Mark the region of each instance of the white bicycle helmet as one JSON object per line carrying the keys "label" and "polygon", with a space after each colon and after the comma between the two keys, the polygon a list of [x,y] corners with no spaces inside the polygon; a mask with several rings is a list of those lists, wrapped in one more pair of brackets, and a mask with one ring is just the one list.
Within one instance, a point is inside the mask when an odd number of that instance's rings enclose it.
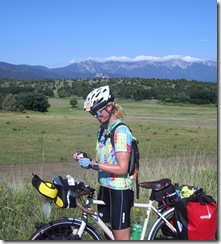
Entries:
{"label": "white bicycle helmet", "polygon": [[114,100],[114,96],[111,91],[108,85],[106,86],[105,86],[98,88],[95,89],[88,94],[84,103],[84,110],[89,112],[90,111],[96,111],[100,109],[105,107],[109,102]]}

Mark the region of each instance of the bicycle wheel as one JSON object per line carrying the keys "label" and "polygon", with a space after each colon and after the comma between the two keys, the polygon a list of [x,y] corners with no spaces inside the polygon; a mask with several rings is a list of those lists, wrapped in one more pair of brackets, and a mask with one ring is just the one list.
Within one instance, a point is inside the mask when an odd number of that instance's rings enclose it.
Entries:
{"label": "bicycle wheel", "polygon": [[36,232],[28,239],[31,240],[86,240],[84,241],[91,240],[105,240],[102,236],[94,227],[89,224],[87,224],[81,237],[80,239],[76,234],[77,230],[81,227],[82,220],[73,218],[66,218],[64,219],[55,221],[45,224],[44,224],[38,228]]}
{"label": "bicycle wheel", "polygon": [[[147,240],[179,240],[178,236],[167,226],[166,226],[164,221],[162,218],[158,217],[153,224],[150,230],[148,235]],[[172,209],[167,210],[163,215],[172,225],[174,214],[174,208],[170,208]]]}

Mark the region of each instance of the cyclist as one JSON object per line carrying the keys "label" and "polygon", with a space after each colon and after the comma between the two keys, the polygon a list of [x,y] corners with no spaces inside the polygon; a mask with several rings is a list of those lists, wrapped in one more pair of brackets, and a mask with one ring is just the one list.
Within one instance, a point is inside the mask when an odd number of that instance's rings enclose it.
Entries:
{"label": "cyclist", "polygon": [[84,168],[90,168],[98,170],[98,176],[99,188],[98,199],[103,201],[107,204],[104,206],[98,206],[98,211],[100,216],[105,223],[110,223],[115,240],[130,240],[130,211],[134,201],[134,193],[131,180],[127,172],[129,163],[132,140],[132,136],[130,131],[127,126],[121,125],[117,128],[114,134],[114,138],[115,150],[112,146],[110,139],[105,137],[118,123],[122,122],[125,115],[124,111],[121,106],[114,101],[115,98],[109,86],[103,86],[90,92],[86,98],[84,105],[84,110],[90,112],[102,125],[99,130],[101,134],[100,140],[97,140],[96,145],[96,152],[93,160],[90,159],[85,152],[75,152],[73,156],[74,160],[79,162],[80,166]]}

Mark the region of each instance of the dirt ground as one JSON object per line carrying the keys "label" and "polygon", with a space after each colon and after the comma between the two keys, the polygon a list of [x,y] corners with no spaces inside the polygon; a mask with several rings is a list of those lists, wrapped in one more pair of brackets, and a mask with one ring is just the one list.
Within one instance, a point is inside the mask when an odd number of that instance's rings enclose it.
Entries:
{"label": "dirt ground", "polygon": [[[68,174],[72,175],[73,171],[75,176],[79,176],[79,173],[82,172],[81,168],[73,162],[67,163],[58,163],[30,164],[24,164],[16,165],[10,164],[4,165],[0,165],[0,180],[17,184],[21,183],[25,178],[29,183],[32,178],[32,173],[38,174],[42,179],[51,181],[54,177],[58,175],[65,176]],[[202,157],[201,159],[199,155],[194,157],[180,157],[179,160],[180,162],[184,161],[193,163],[202,162]],[[207,156],[203,155],[203,161],[212,164],[217,165],[217,155],[213,155]],[[163,164],[172,163],[176,163],[177,158],[161,158],[160,160]],[[160,159],[152,158],[144,159],[150,166]]]}

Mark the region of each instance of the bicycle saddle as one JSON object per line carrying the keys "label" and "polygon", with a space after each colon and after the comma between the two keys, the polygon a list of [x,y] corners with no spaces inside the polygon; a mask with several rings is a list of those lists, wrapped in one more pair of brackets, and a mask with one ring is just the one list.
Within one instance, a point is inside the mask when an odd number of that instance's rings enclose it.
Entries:
{"label": "bicycle saddle", "polygon": [[163,178],[165,179],[161,179],[156,181],[143,182],[139,183],[139,186],[143,188],[149,189],[156,190],[156,191],[161,190],[170,185],[171,184],[171,180],[167,178]]}

